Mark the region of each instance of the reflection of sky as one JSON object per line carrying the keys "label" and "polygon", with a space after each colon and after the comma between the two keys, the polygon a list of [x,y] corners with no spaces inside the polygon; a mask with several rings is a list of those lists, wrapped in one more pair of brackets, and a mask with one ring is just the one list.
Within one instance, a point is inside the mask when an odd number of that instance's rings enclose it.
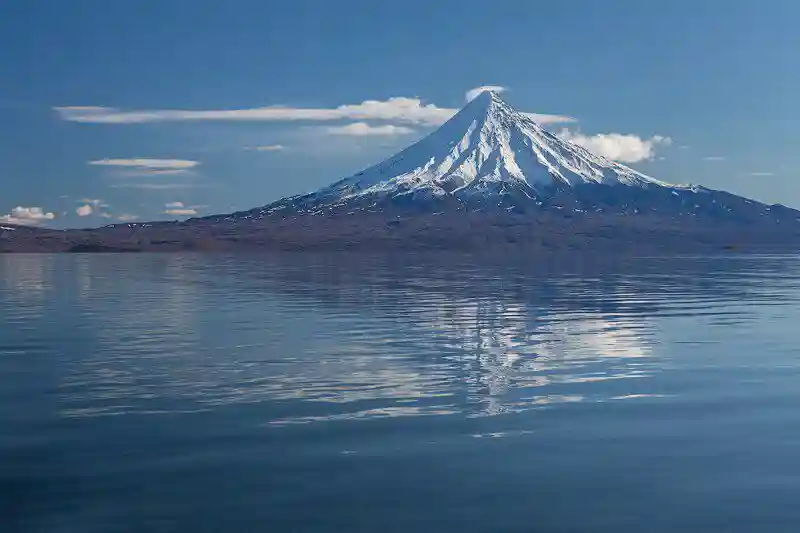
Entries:
{"label": "reflection of sky", "polygon": [[60,386],[68,399],[95,404],[90,407],[69,408],[68,412],[75,414],[98,414],[137,410],[165,411],[170,409],[157,399],[201,398],[204,394],[204,388],[216,384],[215,365],[198,364],[195,354],[204,354],[203,339],[204,331],[199,316],[202,305],[202,288],[189,282],[191,262],[184,256],[152,255],[136,263],[123,256],[77,256],[75,260],[75,281],[81,301],[82,318],[92,325],[92,342],[81,356],[74,361]]}
{"label": "reflection of sky", "polygon": [[642,393],[619,386],[603,388],[602,382],[649,376],[639,362],[650,358],[649,323],[632,314],[592,312],[492,293],[468,294],[438,283],[434,289],[421,279],[394,286],[375,283],[331,286],[323,304],[310,285],[283,279],[278,283],[263,270],[256,276],[221,274],[208,263],[197,263],[192,256],[79,257],[72,268],[74,292],[80,296],[80,316],[93,333],[91,342],[68,361],[61,382],[64,415],[89,416],[127,412],[153,413],[222,408],[229,405],[258,404],[269,406],[267,419],[273,423],[330,419],[436,415],[461,412],[473,415],[491,415],[590,399],[610,398]]}
{"label": "reflection of sky", "polygon": [[[677,342],[684,331],[662,327],[665,320],[687,327],[705,316],[706,325],[754,320],[739,303],[741,288],[730,275],[720,289],[680,284],[661,277],[655,287],[622,275],[615,282],[557,277],[531,282],[520,276],[479,278],[474,269],[465,275],[452,265],[436,272],[376,268],[363,275],[342,267],[314,264],[309,257],[302,266],[273,265],[259,257],[231,258],[187,255],[97,256],[36,256],[0,256],[3,315],[10,326],[4,339],[9,343],[36,342],[37,362],[46,363],[45,352],[53,359],[47,379],[57,380],[59,403],[63,416],[92,416],[125,413],[164,413],[255,405],[269,424],[362,418],[456,414],[482,416],[549,408],[558,404],[656,397],[661,390],[652,381],[663,366],[663,342]],[[773,301],[774,286],[757,281]],[[750,295],[747,302],[765,302],[759,295]],[[708,339],[716,329],[701,333]]]}
{"label": "reflection of sky", "polygon": [[14,255],[0,254],[0,287],[2,287],[2,297],[8,304],[16,305],[19,310],[23,310],[28,313],[27,317],[39,316],[42,312],[50,291],[53,286],[53,272],[54,256],[41,254],[28,254]]}

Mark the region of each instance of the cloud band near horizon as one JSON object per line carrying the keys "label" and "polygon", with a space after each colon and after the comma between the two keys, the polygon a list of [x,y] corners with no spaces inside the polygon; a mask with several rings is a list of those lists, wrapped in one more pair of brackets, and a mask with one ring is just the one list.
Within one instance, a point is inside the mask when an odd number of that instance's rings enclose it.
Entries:
{"label": "cloud band near horizon", "polygon": [[17,206],[12,209],[10,213],[0,217],[0,222],[5,223],[19,225],[28,225],[35,226],[54,219],[56,214],[50,212],[46,212],[42,207],[31,207]]}

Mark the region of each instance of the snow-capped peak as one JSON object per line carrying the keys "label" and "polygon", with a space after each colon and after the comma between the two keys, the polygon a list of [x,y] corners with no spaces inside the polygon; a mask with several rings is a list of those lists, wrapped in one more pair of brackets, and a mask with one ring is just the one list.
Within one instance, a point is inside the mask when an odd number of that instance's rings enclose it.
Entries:
{"label": "snow-capped peak", "polygon": [[645,175],[625,166],[598,156],[547,131],[529,117],[513,109],[492,90],[485,90],[469,102],[465,107],[433,133],[388,159],[320,191],[319,195],[345,200],[366,195],[393,196],[412,193],[430,196],[455,196],[459,198],[514,190],[532,198],[554,188],[571,188],[583,184],[625,185],[639,187],[673,187],[668,184]]}

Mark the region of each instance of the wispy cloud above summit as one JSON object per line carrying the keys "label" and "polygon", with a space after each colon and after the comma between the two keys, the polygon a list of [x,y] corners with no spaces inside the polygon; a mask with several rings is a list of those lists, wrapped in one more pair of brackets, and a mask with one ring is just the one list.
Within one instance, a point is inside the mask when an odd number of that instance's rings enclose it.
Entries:
{"label": "wispy cloud above summit", "polygon": [[[310,108],[275,106],[221,110],[217,109],[198,110],[164,109],[126,110],[112,107],[96,106],[66,106],[53,108],[61,119],[72,122],[102,124],[134,124],[185,121],[279,121],[287,122],[298,121],[320,122],[342,120],[366,121],[373,120],[427,126],[439,126],[457,113],[458,109],[440,107],[433,104],[424,104],[420,98],[400,97],[391,97],[386,100],[366,100],[357,104],[346,104],[331,108]],[[574,118],[560,115],[540,114],[529,114],[542,124],[574,122]]]}
{"label": "wispy cloud above summit", "polygon": [[483,86],[477,87],[466,92],[465,97],[466,102],[470,102],[482,93],[488,91],[498,93],[506,92],[507,88],[506,87],[494,85],[487,85]]}

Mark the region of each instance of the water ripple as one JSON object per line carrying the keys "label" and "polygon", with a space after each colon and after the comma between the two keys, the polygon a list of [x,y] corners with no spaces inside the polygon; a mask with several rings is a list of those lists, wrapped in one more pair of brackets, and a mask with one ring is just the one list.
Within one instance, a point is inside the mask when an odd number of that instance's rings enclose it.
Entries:
{"label": "water ripple", "polygon": [[[531,272],[529,265],[496,266],[454,262],[396,264],[382,259],[353,264],[320,259],[241,257],[144,256],[136,259],[109,257],[6,256],[0,259],[4,310],[8,324],[28,324],[9,336],[18,344],[0,346],[2,358],[34,357],[38,350],[63,359],[52,375],[62,418],[197,411],[263,403],[268,426],[349,419],[465,414],[469,416],[501,415],[566,403],[662,397],[647,385],[666,368],[672,355],[662,351],[666,331],[690,322],[696,327],[729,328],[752,322],[763,307],[773,312],[794,302],[786,286],[800,287],[800,277],[792,259],[773,259],[770,268],[754,268],[751,260],[721,266],[712,259],[678,264],[668,276],[663,265],[644,262],[628,272],[602,273]],[[714,343],[713,334],[701,340],[669,338],[670,343]],[[775,262],[782,267],[781,290],[767,281],[774,279]],[[63,309],[72,307],[69,334],[63,333]],[[37,349],[33,337],[50,344]],[[746,307],[736,299],[747,295]]]}
{"label": "water ripple", "polygon": [[507,530],[612,531],[795,531],[800,518],[795,502],[800,474],[797,464],[800,296],[800,267],[796,257],[641,258],[605,263],[496,262],[465,256],[166,255],[0,256],[0,425],[0,453],[5,460],[0,475],[10,497],[1,516],[20,517],[21,531],[402,531],[426,529],[461,531]]}

